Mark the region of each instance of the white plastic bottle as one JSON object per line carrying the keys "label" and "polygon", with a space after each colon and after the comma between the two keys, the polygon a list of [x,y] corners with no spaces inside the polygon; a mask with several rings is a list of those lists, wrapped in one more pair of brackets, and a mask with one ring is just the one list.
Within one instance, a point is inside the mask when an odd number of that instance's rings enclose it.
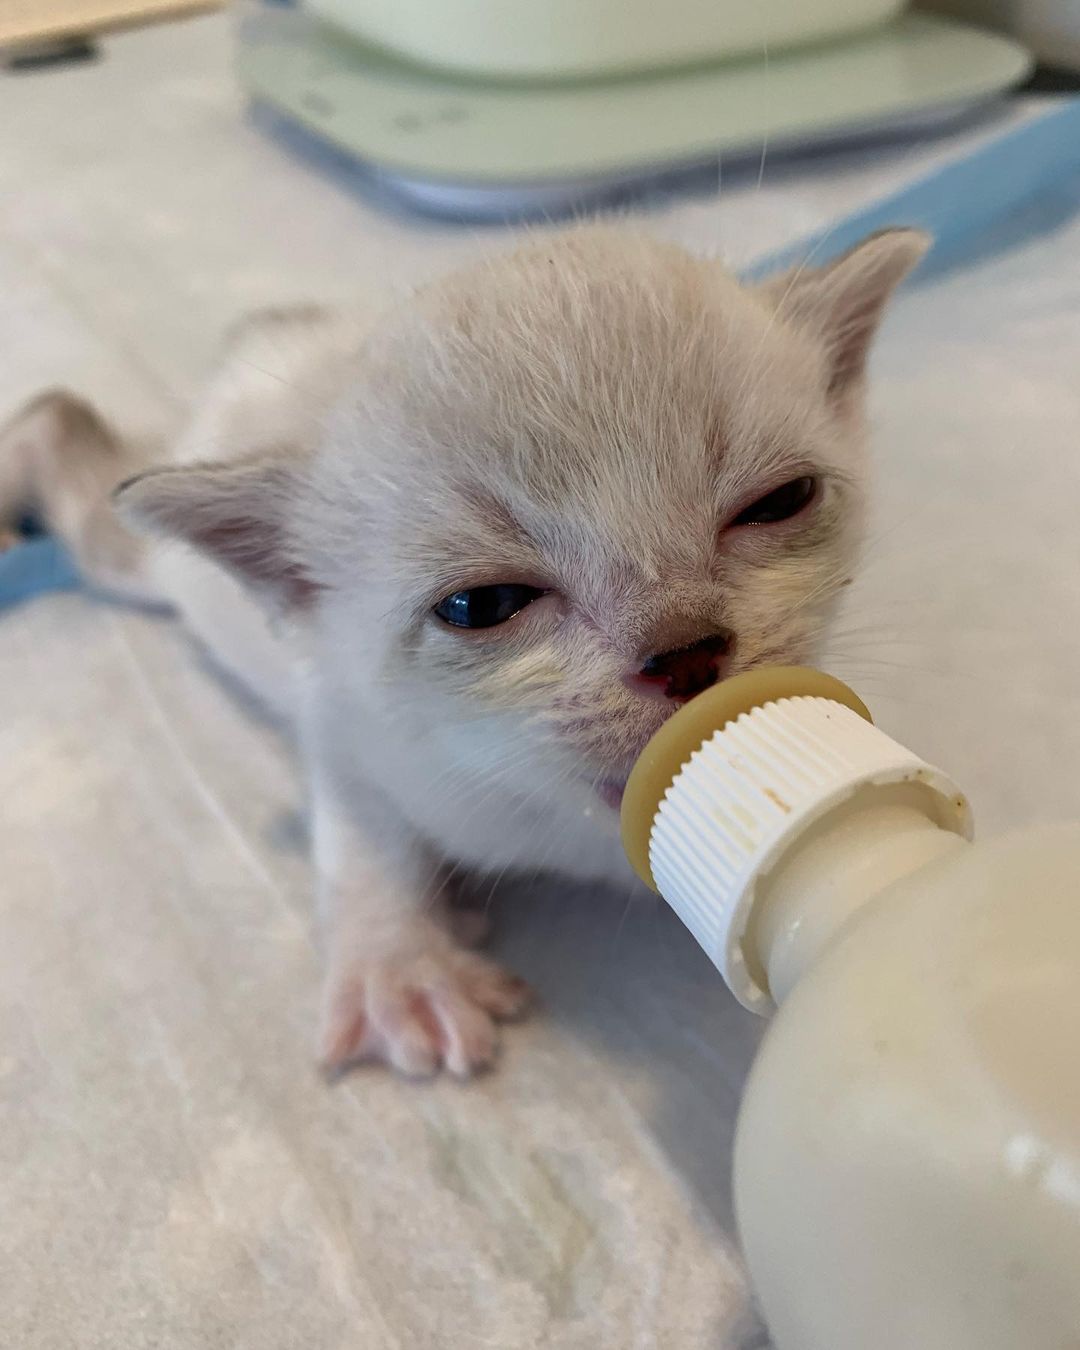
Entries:
{"label": "white plastic bottle", "polygon": [[685,920],[746,1007],[776,1014],[749,1079],[740,1116],[734,1162],[737,1216],[749,1269],[777,1350],[1080,1350],[1080,826],[1046,827],[972,845],[967,803],[949,780],[875,729],[852,692],[817,673],[792,669],[748,675],[697,698],[668,723],[635,768],[624,802],[624,837],[633,862]]}

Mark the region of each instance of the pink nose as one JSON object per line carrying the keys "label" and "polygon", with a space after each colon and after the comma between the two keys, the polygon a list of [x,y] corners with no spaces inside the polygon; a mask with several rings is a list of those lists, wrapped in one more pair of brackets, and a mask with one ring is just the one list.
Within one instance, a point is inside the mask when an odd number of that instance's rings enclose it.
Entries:
{"label": "pink nose", "polygon": [[641,668],[639,677],[662,688],[665,697],[686,701],[715,684],[721,675],[725,659],[731,647],[730,634],[717,634],[702,639],[690,645],[650,657]]}

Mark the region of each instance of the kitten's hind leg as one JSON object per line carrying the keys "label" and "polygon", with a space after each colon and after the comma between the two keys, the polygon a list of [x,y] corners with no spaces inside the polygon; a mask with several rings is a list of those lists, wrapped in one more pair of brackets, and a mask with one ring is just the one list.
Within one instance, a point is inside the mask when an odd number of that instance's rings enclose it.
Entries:
{"label": "kitten's hind leg", "polygon": [[88,402],[64,390],[47,391],[23,406],[7,424],[0,427],[0,532],[11,529],[24,514],[33,514],[67,546],[88,583],[116,597],[144,604],[163,603],[151,581],[148,563],[150,545],[124,528],[113,512],[109,496],[117,484],[145,467],[141,453],[120,437]]}

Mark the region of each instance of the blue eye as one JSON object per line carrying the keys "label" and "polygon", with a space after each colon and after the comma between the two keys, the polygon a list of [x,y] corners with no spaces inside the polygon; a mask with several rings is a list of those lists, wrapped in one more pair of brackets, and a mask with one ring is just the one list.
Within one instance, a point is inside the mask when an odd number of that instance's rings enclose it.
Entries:
{"label": "blue eye", "polygon": [[777,523],[794,517],[807,507],[817,494],[818,482],[814,476],[802,476],[776,489],[749,506],[732,521],[732,525],[764,525]]}
{"label": "blue eye", "polygon": [[458,628],[479,629],[494,627],[507,621],[533,601],[545,594],[543,590],[524,585],[498,584],[456,592],[446,597],[434,607],[434,613],[447,624]]}

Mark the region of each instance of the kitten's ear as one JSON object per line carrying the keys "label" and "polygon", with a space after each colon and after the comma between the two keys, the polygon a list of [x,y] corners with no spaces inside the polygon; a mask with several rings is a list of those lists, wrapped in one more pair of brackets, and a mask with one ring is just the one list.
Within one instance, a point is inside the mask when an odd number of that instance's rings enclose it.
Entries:
{"label": "kitten's ear", "polygon": [[888,300],[895,288],[923,257],[932,242],[929,235],[914,229],[892,229],[873,235],[829,265],[815,269],[801,267],[766,281],[761,290],[782,318],[813,332],[826,345],[830,366],[828,393],[838,401],[858,385],[864,374],[869,350]]}
{"label": "kitten's ear", "polygon": [[182,540],[230,570],[257,593],[281,606],[300,606],[311,599],[315,588],[292,552],[286,524],[290,503],[295,501],[299,484],[295,466],[284,456],[265,455],[224,463],[192,464],[151,470],[120,485],[113,495],[118,513],[135,528],[149,534]]}

